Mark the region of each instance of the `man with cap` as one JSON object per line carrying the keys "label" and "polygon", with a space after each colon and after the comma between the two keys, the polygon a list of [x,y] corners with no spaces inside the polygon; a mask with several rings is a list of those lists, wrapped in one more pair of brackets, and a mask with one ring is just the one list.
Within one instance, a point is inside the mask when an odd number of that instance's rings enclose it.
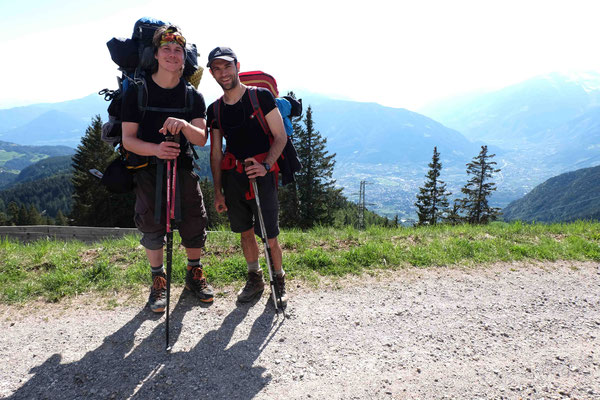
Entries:
{"label": "man with cap", "polygon": [[[166,229],[166,208],[161,206],[156,215],[160,220],[155,220],[155,208],[161,201],[155,202],[155,196],[161,196],[163,206],[166,202],[166,186],[159,171],[165,168],[166,160],[177,160],[177,190],[180,201],[181,220],[178,226],[181,242],[186,251],[188,260],[186,279],[186,288],[191,291],[203,302],[213,302],[213,289],[207,285],[200,260],[206,237],[207,216],[197,175],[193,172],[192,151],[190,144],[204,146],[207,140],[205,103],[202,95],[192,88],[193,105],[188,112],[186,108],[188,95],[186,83],[181,77],[185,62],[185,40],[177,26],[164,26],[157,29],[153,38],[154,55],[156,62],[150,74],[146,75],[144,86],[125,92],[122,111],[123,146],[134,156],[148,161],[146,167],[138,169],[134,175],[136,199],[134,220],[137,227],[142,233],[141,243],[145,248],[152,274],[152,283],[148,303],[152,312],[164,312],[166,304],[166,279],[163,263],[163,251]],[[138,93],[141,89],[145,91],[147,110],[141,111],[138,106]],[[165,142],[165,135],[175,135],[179,140]],[[157,187],[165,189],[157,192]]]}
{"label": "man with cap", "polygon": [[[249,88],[240,82],[239,75],[240,65],[234,52],[229,47],[218,47],[210,52],[207,66],[215,80],[223,89],[224,95],[208,107],[207,119],[211,140],[211,165],[215,195],[214,201],[217,212],[227,211],[232,231],[241,234],[241,246],[247,263],[248,275],[246,285],[238,294],[238,301],[242,303],[250,301],[260,296],[264,290],[263,273],[259,265],[259,250],[255,234],[261,235],[257,214],[255,195],[259,197],[269,245],[271,249],[273,270],[281,292],[282,306],[286,306],[287,298],[282,260],[282,251],[277,239],[279,234],[278,219],[277,176],[278,169],[277,161],[287,141],[284,125],[273,96],[269,90],[262,88]],[[248,90],[256,90],[258,101],[272,135],[271,140],[264,131],[255,115]],[[253,194],[248,179],[256,179],[259,193]],[[222,138],[226,139],[226,151],[223,153]],[[250,166],[244,167],[250,161]]]}

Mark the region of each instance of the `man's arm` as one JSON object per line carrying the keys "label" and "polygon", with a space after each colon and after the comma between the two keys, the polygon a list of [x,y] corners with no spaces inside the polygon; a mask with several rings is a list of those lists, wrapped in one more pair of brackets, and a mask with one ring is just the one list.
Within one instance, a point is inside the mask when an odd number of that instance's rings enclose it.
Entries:
{"label": "man's arm", "polygon": [[[270,165],[274,165],[280,156],[285,146],[288,139],[287,136],[281,115],[277,107],[276,107],[265,116],[266,121],[273,136],[273,140],[264,162]],[[253,157],[246,159],[253,162],[252,166],[246,168],[246,172],[249,178],[254,178],[266,175],[267,172],[263,165],[258,163]]]}
{"label": "man's arm", "polygon": [[195,145],[201,146],[201,147],[205,145],[207,141],[206,126],[206,120],[203,118],[196,118],[191,121],[191,123],[184,120],[171,117],[169,117],[164,123],[162,128],[158,132],[165,134],[170,133],[174,135],[181,133],[186,137],[189,142]]}
{"label": "man's arm", "polygon": [[216,210],[220,213],[227,210],[225,202],[225,197],[222,191],[222,179],[221,162],[223,158],[222,145],[222,135],[220,129],[210,129],[211,143],[211,147],[210,162],[213,179],[214,189],[214,203]]}
{"label": "man's arm", "polygon": [[179,143],[171,142],[162,142],[159,144],[143,141],[137,137],[137,133],[139,124],[134,122],[122,122],[122,138],[125,149],[141,156],[155,156],[161,159],[175,159],[179,154]]}

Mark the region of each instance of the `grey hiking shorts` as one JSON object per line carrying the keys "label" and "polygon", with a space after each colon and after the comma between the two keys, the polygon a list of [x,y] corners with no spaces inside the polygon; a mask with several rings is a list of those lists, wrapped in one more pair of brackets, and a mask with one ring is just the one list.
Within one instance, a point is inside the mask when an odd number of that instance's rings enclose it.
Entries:
{"label": "grey hiking shorts", "polygon": [[[230,225],[233,232],[239,233],[247,231],[254,226],[255,235],[262,236],[257,212],[256,199],[246,199],[246,194],[249,190],[250,186],[249,181],[245,172],[240,173],[233,169],[231,170],[224,170],[222,174],[222,182]],[[279,236],[278,217],[279,210],[277,184],[275,180],[276,176],[272,171],[263,177],[256,178],[257,183],[261,207],[267,235],[267,238],[271,239]]]}
{"label": "grey hiking shorts", "polygon": [[[140,243],[149,250],[161,249],[165,245],[166,223],[166,177],[163,181],[160,222],[155,222],[156,169],[154,164],[146,168],[138,171],[134,175],[136,200],[134,218],[135,225],[143,235]],[[178,169],[176,185],[180,188],[179,193],[181,197],[181,221],[173,225],[178,230],[182,240],[182,245],[187,248],[203,248],[206,240],[207,215],[203,201],[202,193],[198,182],[199,178],[192,170]]]}

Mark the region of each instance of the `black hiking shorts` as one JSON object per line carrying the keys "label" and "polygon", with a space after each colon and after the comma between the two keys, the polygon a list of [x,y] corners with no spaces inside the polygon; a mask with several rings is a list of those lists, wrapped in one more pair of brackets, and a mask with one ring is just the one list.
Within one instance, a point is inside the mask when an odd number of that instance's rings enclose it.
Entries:
{"label": "black hiking shorts", "polygon": [[[161,248],[165,245],[166,223],[166,177],[163,181],[160,220],[157,224],[155,220],[156,170],[154,164],[146,168],[138,171],[134,175],[136,199],[134,218],[135,225],[143,235],[140,243],[149,250],[156,250]],[[179,194],[181,198],[181,220],[172,226],[179,231],[182,241],[182,245],[186,248],[203,248],[206,240],[207,215],[204,204],[198,176],[192,170],[178,169],[176,186],[179,186]]]}
{"label": "black hiking shorts", "polygon": [[[230,225],[233,232],[239,233],[247,231],[254,226],[255,235],[262,236],[257,210],[256,199],[254,198],[247,200],[246,195],[250,189],[250,185],[249,180],[245,172],[240,173],[234,169],[222,171],[222,182]],[[267,238],[271,239],[279,236],[278,217],[278,213],[279,209],[276,176],[273,172],[269,172],[265,176],[256,178],[259,194],[259,198],[267,235]]]}

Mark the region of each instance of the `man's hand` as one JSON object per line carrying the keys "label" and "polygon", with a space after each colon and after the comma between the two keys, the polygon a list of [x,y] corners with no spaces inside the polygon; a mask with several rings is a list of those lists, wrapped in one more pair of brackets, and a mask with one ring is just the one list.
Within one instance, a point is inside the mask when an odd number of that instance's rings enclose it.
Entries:
{"label": "man's hand", "polygon": [[175,135],[180,133],[189,123],[183,119],[179,119],[170,117],[165,120],[162,128],[158,131],[164,135],[170,134]]}
{"label": "man's hand", "polygon": [[156,157],[162,159],[171,160],[177,158],[180,152],[179,146],[180,147],[179,143],[174,142],[170,141],[165,141],[158,144],[157,150]]}
{"label": "man's hand", "polygon": [[214,198],[214,202],[217,213],[221,213],[228,210],[225,202],[225,197],[222,193],[218,192],[220,193],[215,192]]}
{"label": "man's hand", "polygon": [[245,163],[247,166],[250,161],[251,165],[245,167],[245,171],[248,177],[248,178],[253,179],[259,177],[265,176],[268,172],[262,164],[258,162],[255,158],[251,157],[244,160]]}

